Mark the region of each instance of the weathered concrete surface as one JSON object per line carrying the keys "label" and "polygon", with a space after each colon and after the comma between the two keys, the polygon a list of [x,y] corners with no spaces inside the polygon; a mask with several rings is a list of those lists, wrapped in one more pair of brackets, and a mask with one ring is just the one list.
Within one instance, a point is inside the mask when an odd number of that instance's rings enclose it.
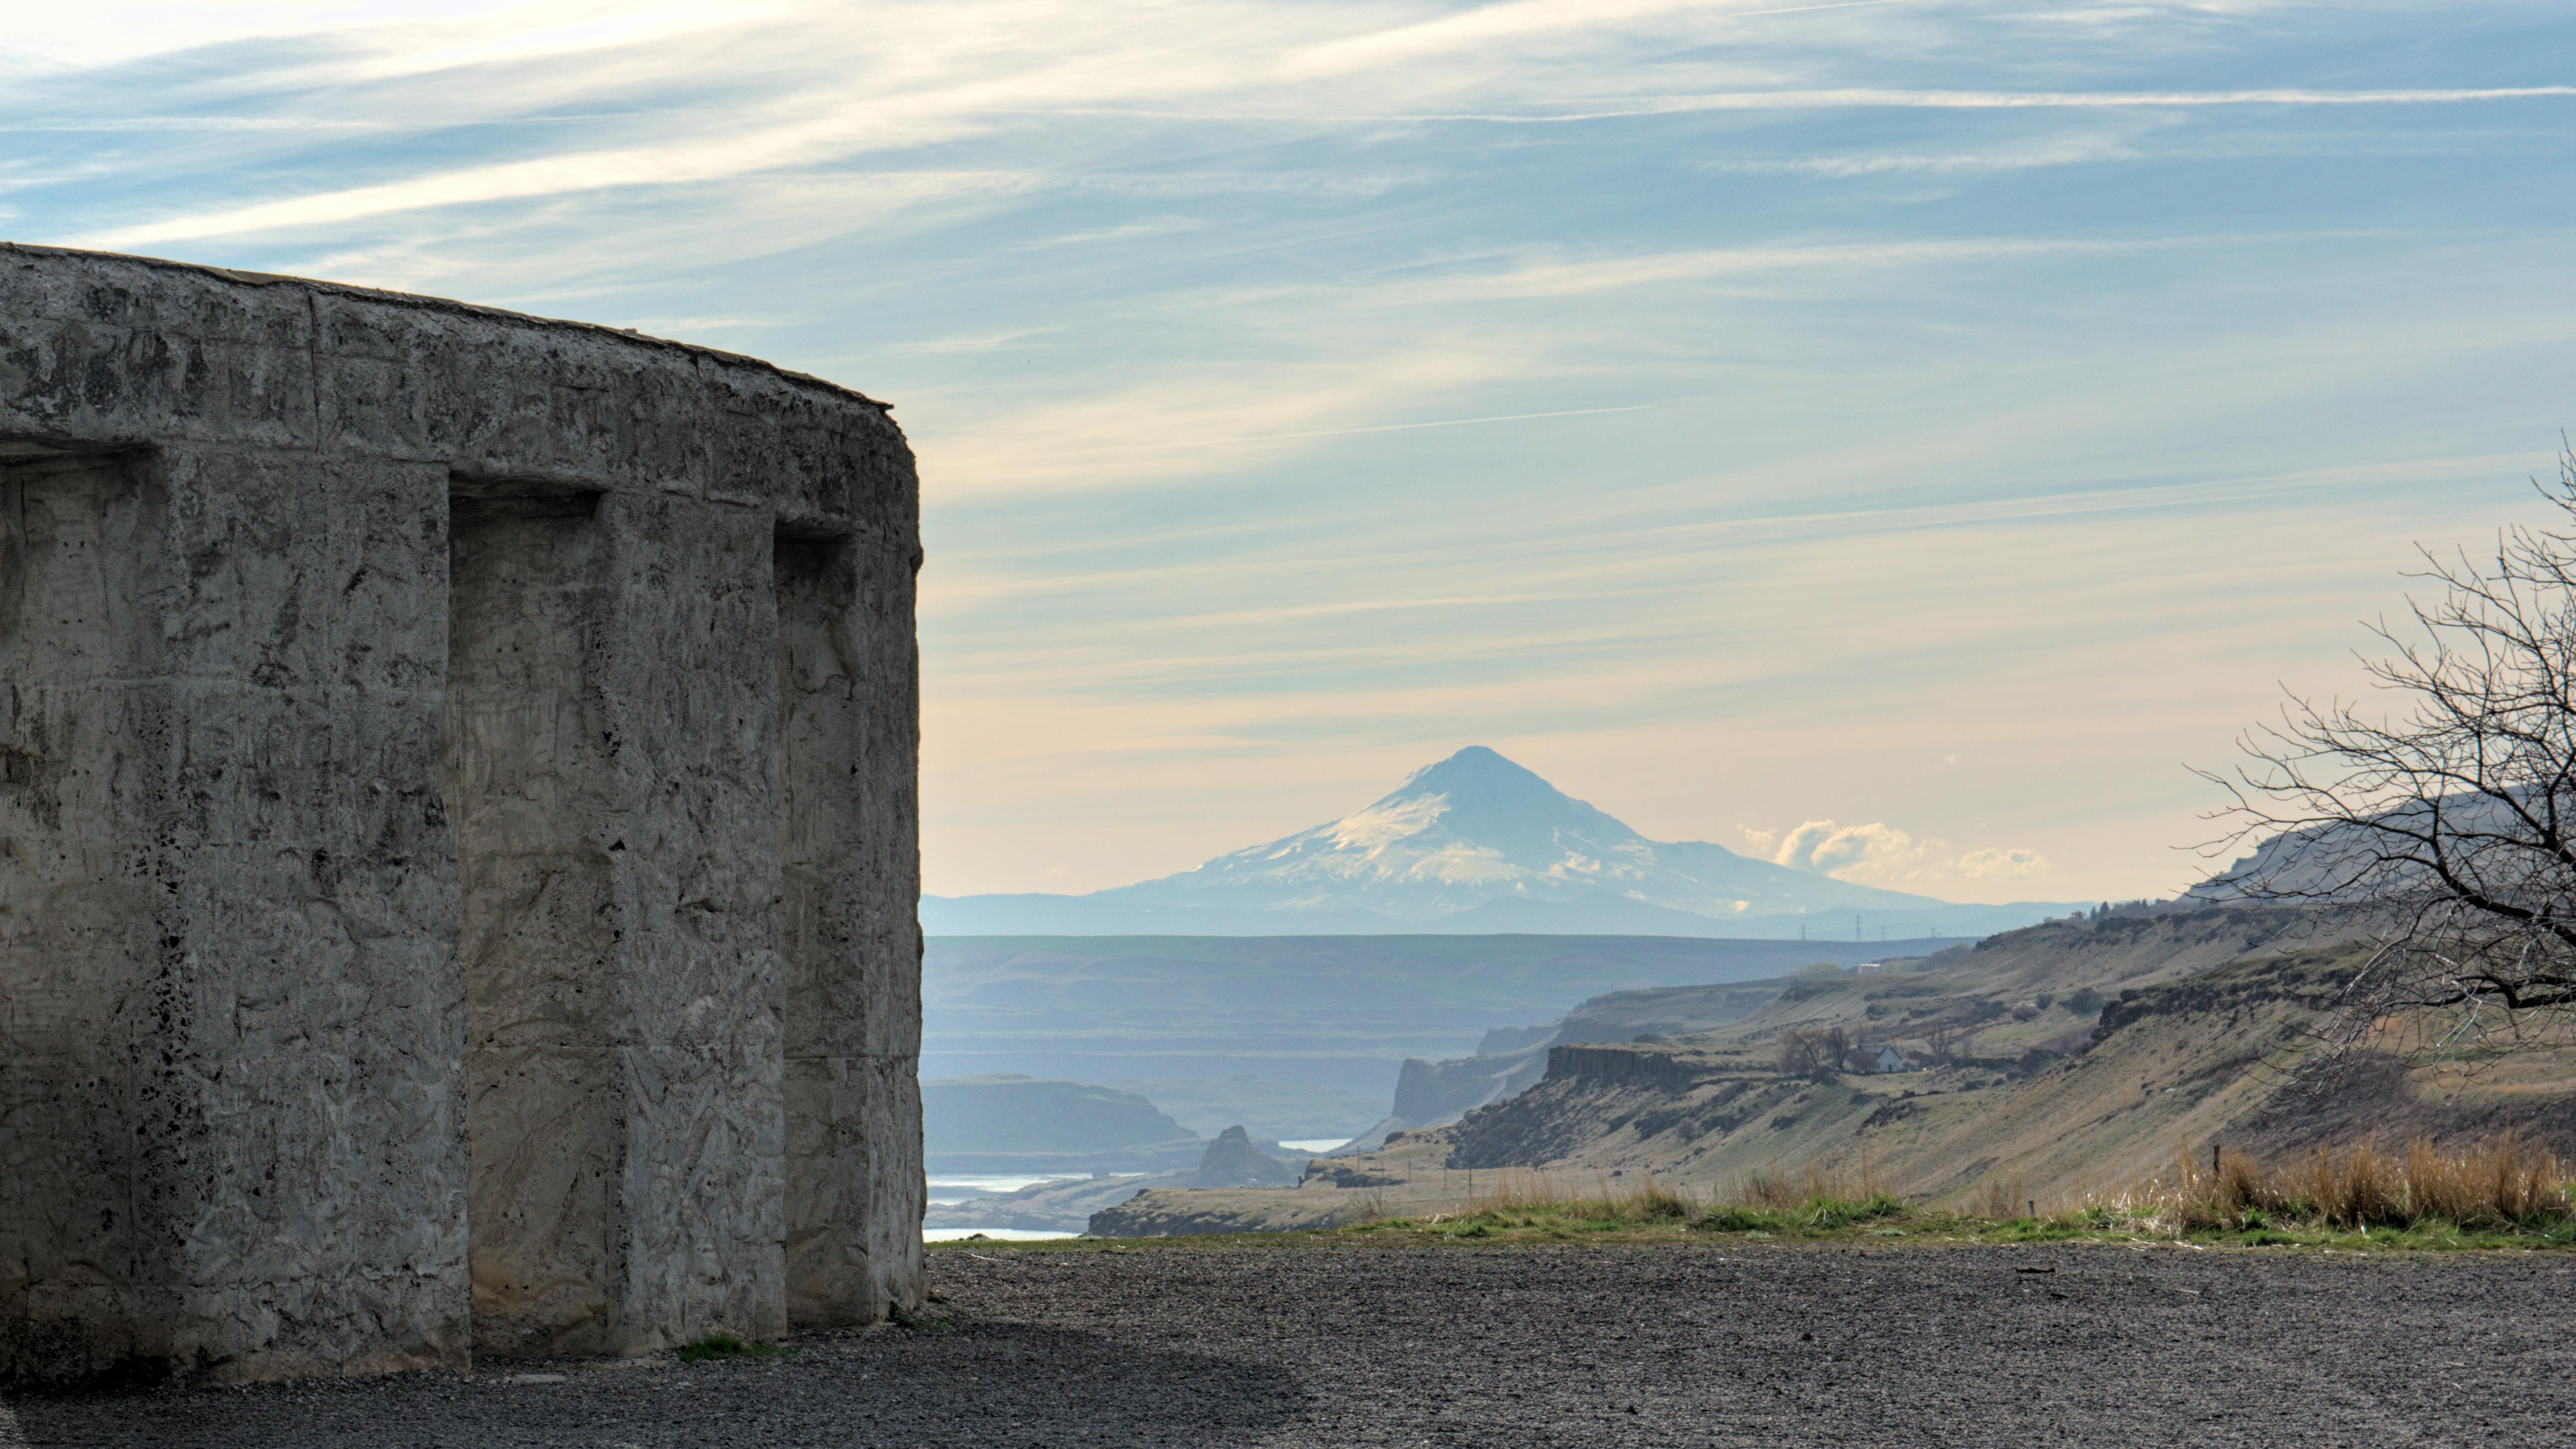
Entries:
{"label": "weathered concrete surface", "polygon": [[[851,628],[900,600],[909,619],[914,561],[823,537],[790,534],[777,540],[778,688],[782,709],[784,907],[780,914],[786,985],[787,1199],[790,1314],[800,1326],[847,1324],[882,1316],[873,1305],[917,1296],[922,1270],[923,1163],[918,1071],[922,938],[918,922],[917,800],[910,763],[917,754],[917,721],[909,699],[893,702],[874,681],[916,677],[914,633]],[[900,773],[868,769],[880,759],[906,762]]]}
{"label": "weathered concrete surface", "polygon": [[0,246],[0,1377],[64,1377],[176,1365],[216,1379],[459,1364],[470,1351],[644,1352],[709,1331],[868,1320],[920,1295],[913,575],[918,563],[917,491],[908,449],[879,404],[740,357],[422,299],[129,259]]}

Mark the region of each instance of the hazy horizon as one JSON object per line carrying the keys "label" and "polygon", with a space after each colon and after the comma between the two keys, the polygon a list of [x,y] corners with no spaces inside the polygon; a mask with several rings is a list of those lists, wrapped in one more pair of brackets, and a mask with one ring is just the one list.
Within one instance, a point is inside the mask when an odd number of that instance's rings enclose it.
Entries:
{"label": "hazy horizon", "polygon": [[924,489],[924,864],[932,893],[1081,892],[1155,878],[1343,815],[1464,744],[1487,744],[1657,841],[1694,840],[1956,902],[2129,898],[2188,885],[2210,791],[2189,775],[2292,688],[2352,692],[2360,621],[2400,607],[2413,542],[2480,549],[2552,467],[2571,406],[2576,17],[2550,3],[1818,3],[867,4],[623,5],[553,3],[94,5],[17,17],[0,53],[0,235],[447,295],[740,350],[892,400],[919,453]]}
{"label": "hazy horizon", "polygon": [[[1415,771],[1385,794],[1304,832],[1243,847],[1185,872],[1094,894],[925,896],[920,920],[932,935],[1323,935],[1421,932],[1662,935],[1776,940],[1851,929],[1854,941],[1976,936],[2048,920],[2081,903],[2025,900],[2010,908],[1954,905],[1841,880],[1833,869],[1886,842],[1862,832],[1806,829],[1765,850],[1707,852],[1704,842],[1654,841],[1488,747],[1472,744]],[[2031,860],[1973,860],[1992,879],[2028,878]]]}

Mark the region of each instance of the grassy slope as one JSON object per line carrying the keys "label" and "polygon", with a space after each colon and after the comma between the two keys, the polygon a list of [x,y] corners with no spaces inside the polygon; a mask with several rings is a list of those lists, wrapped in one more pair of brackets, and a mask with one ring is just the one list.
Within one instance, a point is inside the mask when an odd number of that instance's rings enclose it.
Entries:
{"label": "grassy slope", "polygon": [[[2250,1104],[2262,1085],[2245,1071],[2270,1047],[2280,1023],[2239,1011],[2226,1031],[2168,1016],[2089,1050],[2094,1021],[2065,1004],[2079,990],[2145,992],[2283,943],[2298,923],[2287,915],[2215,912],[2036,927],[1934,958],[1922,972],[1802,986],[1748,1019],[1680,1042],[1593,1049],[1570,1057],[1560,1078],[1449,1129],[1458,1157],[1484,1165],[1540,1161],[1626,1173],[1650,1171],[1675,1181],[1713,1189],[1753,1171],[1838,1159],[1857,1172],[1864,1149],[1877,1186],[1934,1198],[2002,1177],[2019,1177],[2040,1196],[2150,1169]],[[1778,1049],[1787,1032],[1829,1027],[1922,1052],[1935,1033],[1952,1033],[1959,1064],[1931,1070],[1810,1082],[1779,1075]],[[2020,1021],[2012,1009],[2045,997],[2051,1005]]]}
{"label": "grassy slope", "polygon": [[[1547,1081],[1446,1128],[1405,1135],[1375,1154],[1334,1164],[1346,1188],[1249,1195],[1239,1202],[1154,1201],[1135,1204],[1135,1220],[1213,1229],[1228,1221],[1301,1227],[1373,1210],[1415,1215],[1462,1210],[1470,1193],[1462,1168],[1542,1167],[1551,1182],[1634,1182],[1648,1176],[1715,1198],[1757,1173],[1824,1163],[1858,1184],[1921,1201],[2049,1210],[2132,1188],[2216,1139],[2262,1151],[2292,1150],[2312,1141],[2525,1128],[2565,1149],[2576,1144],[2569,1055],[2555,1050],[2515,1056],[2475,1074],[2436,1070],[2364,1072],[2322,1100],[2291,1092],[2286,1070],[2305,1041],[2300,1029],[2354,961],[2354,950],[2283,914],[2213,911],[2032,928],[1934,958],[1922,973],[1856,977],[1799,988],[1748,1019],[1677,1041],[1561,1049]],[[1954,1032],[1960,1060],[1940,1069],[1815,1081],[1782,1077],[1776,1062],[1786,1032],[1827,1026],[1919,1048],[1934,1032]],[[2110,998],[2098,1044],[2092,1018],[2068,1011],[2063,999],[2087,987]],[[2049,1009],[2013,1013],[2045,996]]]}

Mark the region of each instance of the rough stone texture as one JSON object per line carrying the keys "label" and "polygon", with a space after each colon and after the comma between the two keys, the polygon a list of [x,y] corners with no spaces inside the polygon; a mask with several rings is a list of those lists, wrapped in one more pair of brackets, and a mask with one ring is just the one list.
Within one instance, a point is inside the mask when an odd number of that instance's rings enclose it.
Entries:
{"label": "rough stone texture", "polygon": [[[897,708],[872,681],[916,675],[914,635],[850,629],[901,597],[909,615],[912,564],[825,538],[789,535],[777,540],[778,690],[782,705],[784,907],[780,913],[786,989],[787,1197],[791,1316],[801,1326],[848,1324],[877,1316],[869,1305],[906,1296],[920,1280],[924,1199],[918,1076],[921,937],[916,914],[918,821],[911,774],[918,729],[908,698]],[[910,1010],[900,1017],[872,1008],[881,1001],[902,1001]],[[854,1217],[870,1224],[864,1236],[842,1230]]]}
{"label": "rough stone texture", "polygon": [[0,246],[0,1378],[53,1378],[175,1366],[218,1379],[462,1364],[470,1351],[643,1353],[708,1332],[871,1320],[920,1296],[915,652],[916,488],[909,451],[879,404],[741,357],[423,299],[106,256]]}

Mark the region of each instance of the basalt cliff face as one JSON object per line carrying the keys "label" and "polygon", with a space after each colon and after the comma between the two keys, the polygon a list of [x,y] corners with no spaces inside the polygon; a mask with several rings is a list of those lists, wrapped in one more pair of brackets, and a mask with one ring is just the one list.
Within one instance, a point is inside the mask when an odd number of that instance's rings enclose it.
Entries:
{"label": "basalt cliff face", "polygon": [[1375,1149],[1392,1133],[1446,1125],[1481,1106],[1511,1098],[1541,1081],[1562,1049],[1584,1044],[1660,1040],[1703,1032],[1754,1014],[1779,996],[1786,984],[1781,978],[1711,985],[1611,992],[1590,999],[1552,1027],[1487,1032],[1482,1050],[1470,1057],[1439,1060],[1411,1059],[1402,1063],[1390,1115],[1341,1151],[1345,1156]]}
{"label": "basalt cliff face", "polygon": [[1550,1167],[1647,1174],[1717,1194],[1751,1173],[1828,1165],[1898,1193],[1933,1198],[1979,1189],[1991,1179],[2047,1194],[2114,1187],[2166,1168],[2177,1144],[2241,1133],[2287,1083],[2279,1065],[2307,1040],[2300,1032],[2348,955],[2330,930],[2288,912],[2213,911],[2037,927],[1938,955],[1907,971],[1813,975],[1788,983],[1774,1002],[1739,1022],[1678,1039],[1558,1048],[1537,1085],[1410,1145],[1417,1154],[1437,1145],[1450,1168]]}
{"label": "basalt cliff face", "polygon": [[2069,1204],[2089,1194],[2116,1194],[2172,1170],[2178,1150],[2204,1153],[2213,1140],[2260,1154],[2298,1151],[2317,1143],[2516,1131],[2576,1152],[2576,1053],[2546,1048],[2484,1061],[2475,1071],[2366,1053],[2321,1089],[2297,1075],[2315,1024],[2365,949],[2328,920],[2285,911],[2214,908],[2044,925],[1882,972],[1812,972],[1782,983],[1760,1011],[1707,1031],[1646,1040],[1553,1044],[1537,1081],[1446,1126],[1397,1132],[1374,1150],[1318,1164],[1295,1194],[1197,1203],[1169,1193],[1150,1205],[1161,1222],[1191,1221],[1196,1231],[1337,1213],[1451,1211],[1507,1174],[1531,1174],[1577,1187],[1646,1176],[1714,1198],[1737,1192],[1753,1172],[1823,1173],[1928,1202]]}

